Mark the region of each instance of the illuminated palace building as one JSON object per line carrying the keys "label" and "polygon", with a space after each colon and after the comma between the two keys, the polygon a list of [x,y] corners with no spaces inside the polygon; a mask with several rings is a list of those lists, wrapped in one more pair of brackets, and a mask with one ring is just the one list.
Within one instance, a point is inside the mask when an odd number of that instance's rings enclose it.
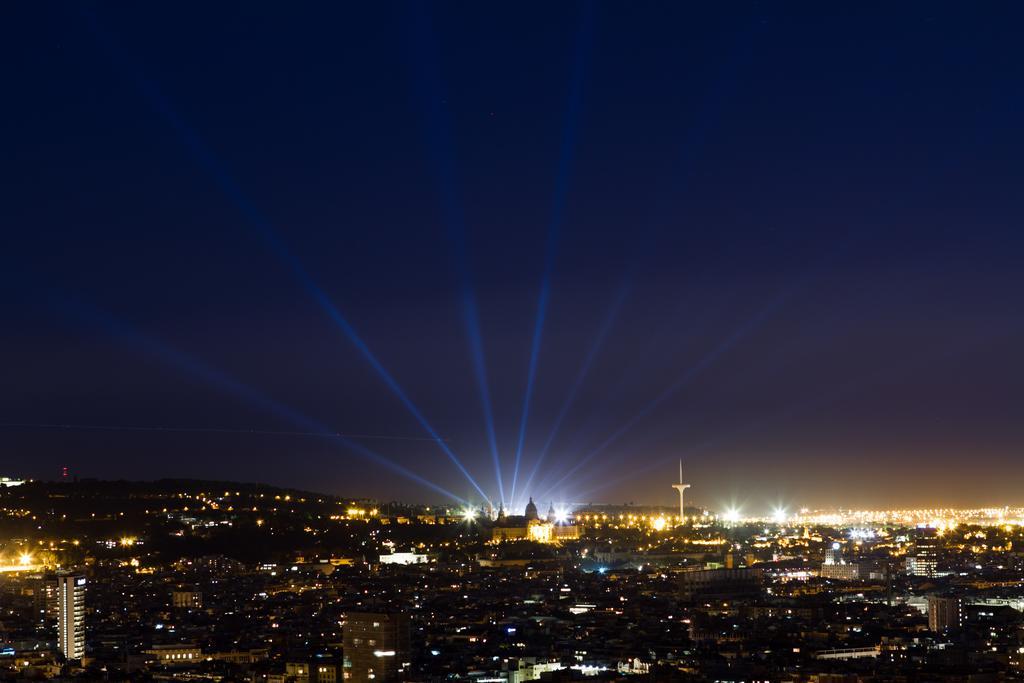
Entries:
{"label": "illuminated palace building", "polygon": [[528,540],[543,543],[558,543],[568,540],[574,540],[580,538],[580,527],[558,516],[552,504],[549,508],[546,519],[542,520],[539,516],[536,505],[530,497],[523,516],[506,516],[503,506],[500,510],[492,530],[492,542]]}

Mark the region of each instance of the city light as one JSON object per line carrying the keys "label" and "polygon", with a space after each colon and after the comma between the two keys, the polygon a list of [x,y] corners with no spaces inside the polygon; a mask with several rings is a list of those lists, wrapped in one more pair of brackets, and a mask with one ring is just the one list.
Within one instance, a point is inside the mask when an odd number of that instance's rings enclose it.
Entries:
{"label": "city light", "polygon": [[560,507],[555,510],[555,522],[559,524],[566,524],[569,520],[569,512],[564,508]]}
{"label": "city light", "polygon": [[784,524],[787,520],[787,511],[783,508],[776,508],[773,512],[772,517],[773,521],[777,524]]}
{"label": "city light", "polygon": [[723,518],[726,522],[730,523],[734,523],[738,522],[741,518],[740,511],[736,508],[728,508],[723,514]]}
{"label": "city light", "polygon": [[463,509],[462,514],[463,520],[468,523],[471,523],[475,521],[477,516],[477,513],[475,509],[471,507],[467,507]]}
{"label": "city light", "polygon": [[29,566],[32,562],[32,558],[31,554],[27,553],[23,553],[19,555],[18,561],[21,566]]}

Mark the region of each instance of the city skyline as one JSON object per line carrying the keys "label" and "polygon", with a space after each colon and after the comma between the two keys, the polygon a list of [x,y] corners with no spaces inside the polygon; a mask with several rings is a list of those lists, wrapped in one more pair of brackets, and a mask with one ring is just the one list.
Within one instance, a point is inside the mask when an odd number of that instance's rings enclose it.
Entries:
{"label": "city skyline", "polygon": [[917,3],[465,2],[422,0],[377,3],[13,2],[0,25],[0,56],[5,62],[0,218],[0,677],[5,681],[257,683],[1024,683],[1024,210],[1019,161],[1024,157],[1023,5]]}
{"label": "city skyline", "polygon": [[355,500],[263,485],[192,480],[145,482],[82,480],[20,481],[7,478],[0,492],[0,580],[5,617],[4,672],[19,679],[139,680],[144,677],[308,683],[347,681],[488,681],[512,683],[534,680],[720,681],[723,667],[748,679],[793,679],[819,683],[838,674],[857,682],[915,677],[961,683],[978,679],[1016,680],[1024,669],[1019,634],[1024,605],[1021,579],[1024,508],[818,512],[776,510],[768,517],[746,518],[735,508],[714,513],[689,507],[677,518],[672,507],[600,505],[571,510],[529,502],[523,513]]}
{"label": "city skyline", "polygon": [[202,20],[157,7],[16,8],[3,47],[15,68],[4,118],[11,135],[0,216],[7,241],[0,264],[7,301],[0,352],[9,361],[0,403],[0,473],[12,477],[126,479],[190,478],[264,483],[340,495],[523,508],[525,502],[681,504],[671,485],[681,458],[689,504],[757,513],[804,507],[874,509],[1024,505],[1016,482],[1024,475],[1022,253],[1017,162],[1024,150],[1015,23],[999,15],[937,7],[785,9],[570,4],[524,9],[436,4],[294,10],[276,6],[209,7]]}

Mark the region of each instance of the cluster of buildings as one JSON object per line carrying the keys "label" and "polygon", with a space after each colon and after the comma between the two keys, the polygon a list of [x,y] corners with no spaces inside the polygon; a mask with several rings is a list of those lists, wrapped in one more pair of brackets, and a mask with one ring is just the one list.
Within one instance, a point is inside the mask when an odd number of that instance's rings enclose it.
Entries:
{"label": "cluster of buildings", "polygon": [[855,527],[717,519],[700,511],[600,507],[561,516],[552,505],[543,517],[532,500],[520,516],[498,511],[493,520],[395,504],[319,499],[298,492],[205,490],[44,486],[31,483],[4,490],[0,554],[30,560],[0,574],[0,673],[9,678],[330,683],[342,681],[458,681],[516,683],[529,680],[786,681],[801,683],[1024,680],[1024,528],[1010,523],[937,528],[926,525],[874,524]]}

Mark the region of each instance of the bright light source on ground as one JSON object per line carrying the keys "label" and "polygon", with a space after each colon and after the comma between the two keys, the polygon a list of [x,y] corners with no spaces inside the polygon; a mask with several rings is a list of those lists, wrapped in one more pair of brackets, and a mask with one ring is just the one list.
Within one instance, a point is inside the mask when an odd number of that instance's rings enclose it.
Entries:
{"label": "bright light source on ground", "polygon": [[738,509],[734,508],[729,508],[724,512],[723,517],[724,520],[730,523],[734,523],[740,521],[740,513]]}
{"label": "bright light source on ground", "polygon": [[773,511],[772,517],[774,522],[778,524],[782,524],[786,522],[787,518],[787,513],[785,509],[781,508],[778,508]]}
{"label": "bright light source on ground", "polygon": [[666,518],[663,515],[652,520],[652,527],[657,531],[661,531],[666,528],[668,523]]}
{"label": "bright light source on ground", "polygon": [[26,553],[22,553],[19,557],[19,564],[23,566],[27,566],[31,564],[32,558],[30,554]]}
{"label": "bright light source on ground", "polygon": [[464,520],[468,523],[472,522],[476,519],[477,513],[472,507],[468,507],[463,510],[462,515]]}

